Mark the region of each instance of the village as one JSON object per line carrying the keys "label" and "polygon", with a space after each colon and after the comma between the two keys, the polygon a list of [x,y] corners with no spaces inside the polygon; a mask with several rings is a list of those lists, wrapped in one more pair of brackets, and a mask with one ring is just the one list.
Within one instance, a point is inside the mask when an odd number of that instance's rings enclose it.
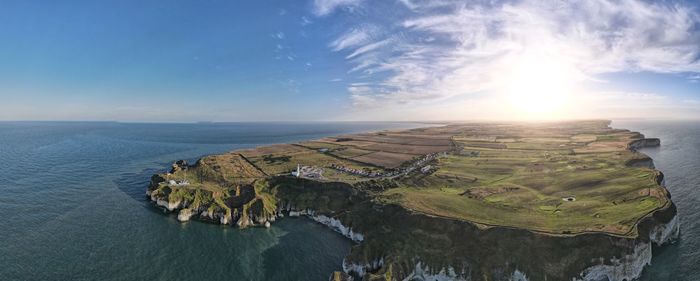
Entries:
{"label": "village", "polygon": [[[439,152],[425,155],[417,159],[412,162],[408,162],[398,168],[381,171],[373,171],[366,169],[357,169],[335,164],[331,164],[329,168],[352,175],[354,175],[369,178],[391,178],[406,175],[417,170],[427,175],[436,169],[433,165],[425,165],[434,160],[447,155],[447,152]],[[322,179],[323,168],[312,166],[304,166],[300,164],[297,164],[297,168],[290,173],[294,177],[312,179]]]}

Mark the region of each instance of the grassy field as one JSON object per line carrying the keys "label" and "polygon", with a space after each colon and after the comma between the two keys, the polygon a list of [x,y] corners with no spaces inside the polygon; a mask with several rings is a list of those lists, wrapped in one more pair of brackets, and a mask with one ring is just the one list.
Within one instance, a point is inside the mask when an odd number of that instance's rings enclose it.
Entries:
{"label": "grassy field", "polygon": [[[381,268],[368,274],[369,280],[405,279],[415,268],[416,260],[434,269],[451,267],[472,274],[472,280],[502,280],[501,273],[522,270],[532,280],[570,280],[602,257],[607,260],[633,251],[623,239],[613,239],[608,235],[574,235],[584,233],[602,233],[628,238],[644,235],[650,224],[637,222],[651,215],[664,217],[676,211],[660,182],[661,176],[647,156],[628,149],[631,142],[645,137],[638,133],[610,128],[607,121],[534,124],[524,123],[507,124],[489,123],[451,124],[445,126],[340,136],[291,144],[274,145],[204,157],[193,165],[174,164],[171,173],[153,175],[148,191],[152,200],[179,212],[178,219],[192,213],[195,217],[238,226],[268,225],[282,209],[309,210],[339,220],[365,239],[352,249],[346,260],[364,265],[380,258],[385,262]],[[299,165],[321,172],[321,177],[294,177],[290,174]]]}
{"label": "grassy field", "polygon": [[[324,171],[318,181],[354,184],[366,190],[373,178],[336,170],[331,167],[340,166],[363,171],[379,172],[409,165],[420,165],[410,173],[392,177],[392,188],[370,189],[377,202],[401,206],[412,211],[430,215],[474,222],[483,226],[509,226],[556,234],[573,234],[585,232],[603,232],[621,235],[632,235],[639,219],[668,203],[665,189],[657,184],[658,172],[648,167],[649,160],[646,156],[627,149],[628,142],[644,137],[634,132],[612,129],[603,121],[537,124],[454,124],[446,126],[399,131],[338,136],[292,144],[275,145],[237,151],[203,158],[188,170],[167,175],[168,179],[189,180],[189,186],[170,186],[164,191],[177,197],[184,189],[205,191],[221,202],[240,195],[242,186],[250,186],[255,182],[273,177],[288,177],[297,165],[318,167]],[[410,164],[425,155],[439,152],[448,153],[425,163]],[[263,207],[273,204],[271,197],[263,197],[256,188],[257,199],[267,203]],[[428,173],[419,169],[430,165]]]}
{"label": "grassy field", "polygon": [[455,141],[466,153],[454,153],[438,160],[436,171],[429,175],[417,174],[405,178],[399,188],[389,190],[383,193],[385,202],[399,204],[409,209],[432,215],[476,222],[485,226],[510,226],[557,234],[570,234],[599,231],[621,235],[632,234],[638,220],[647,214],[665,205],[667,201],[665,189],[657,184],[657,172],[650,168],[628,166],[631,160],[647,159],[644,155],[627,150],[627,143],[640,135],[632,132],[613,130],[601,124],[580,124],[556,127],[537,125],[523,125],[509,128],[506,132],[498,126],[481,126],[477,135],[465,128],[464,136],[456,137]]}

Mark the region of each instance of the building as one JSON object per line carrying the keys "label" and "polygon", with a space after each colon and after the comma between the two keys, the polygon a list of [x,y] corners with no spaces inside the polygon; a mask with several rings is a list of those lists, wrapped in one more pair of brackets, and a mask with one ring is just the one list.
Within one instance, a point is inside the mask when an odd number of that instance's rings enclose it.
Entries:
{"label": "building", "polygon": [[292,176],[297,177],[301,177],[301,167],[299,163],[297,166],[297,167],[296,171],[292,171]]}

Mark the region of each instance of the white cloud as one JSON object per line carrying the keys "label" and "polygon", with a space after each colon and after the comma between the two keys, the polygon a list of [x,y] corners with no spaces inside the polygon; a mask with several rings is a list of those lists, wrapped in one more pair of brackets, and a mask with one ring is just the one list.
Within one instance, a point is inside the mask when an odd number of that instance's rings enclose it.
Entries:
{"label": "white cloud", "polygon": [[[467,4],[463,2],[400,0],[413,13],[391,26],[383,26],[376,22],[364,22],[340,36],[329,45],[333,50],[347,52],[346,58],[352,65],[352,71],[362,71],[373,83],[359,87],[350,85],[348,90],[356,106],[364,106],[446,99],[457,95],[498,92],[508,78],[507,73],[521,60],[556,64],[576,83],[595,81],[598,75],[605,73],[646,71],[663,73],[700,72],[700,16],[696,8],[678,3],[624,0],[554,1],[528,0]],[[338,4],[324,11],[328,13],[346,1],[329,1]]]}
{"label": "white cloud", "polygon": [[304,16],[302,16],[300,22],[300,23],[302,26],[306,26],[312,24],[313,22],[311,20]]}
{"label": "white cloud", "polygon": [[346,59],[350,59],[366,53],[372,51],[373,51],[390,43],[392,41],[389,39],[385,39],[380,41],[371,43],[360,47],[353,51],[354,52],[347,56],[346,55]]}
{"label": "white cloud", "polygon": [[331,13],[338,8],[343,7],[355,7],[359,5],[363,0],[313,0],[313,11],[315,15],[319,16],[323,16],[327,15]]}
{"label": "white cloud", "polygon": [[350,30],[340,36],[328,45],[335,51],[339,51],[360,46],[369,42],[373,39],[373,34],[376,33],[375,27],[370,25],[371,26],[361,26]]}

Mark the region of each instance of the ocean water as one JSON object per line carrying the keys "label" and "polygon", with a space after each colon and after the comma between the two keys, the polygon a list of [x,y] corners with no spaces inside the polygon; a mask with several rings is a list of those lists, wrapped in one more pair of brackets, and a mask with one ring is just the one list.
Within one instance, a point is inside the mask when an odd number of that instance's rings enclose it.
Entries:
{"label": "ocean water", "polygon": [[[416,127],[420,125],[405,123],[307,123],[155,124],[28,122],[0,122],[0,276],[0,280],[327,280],[331,271],[340,269],[342,259],[352,245],[346,238],[304,218],[285,218],[268,229],[241,229],[199,222],[179,223],[174,216],[165,214],[146,200],[144,193],[151,174],[167,169],[172,161],[179,159],[195,160],[201,156],[239,148],[317,138],[323,136],[379,129]],[[615,121],[613,127],[632,129],[662,140],[662,147],[643,150],[667,176],[667,184],[678,207],[682,226],[682,237],[678,243],[654,250],[653,265],[646,270],[642,279],[646,281],[672,280],[689,281],[700,280],[700,172],[700,122]]]}
{"label": "ocean water", "polygon": [[656,137],[661,139],[661,146],[657,148],[646,148],[641,151],[654,159],[655,166],[665,174],[666,184],[678,209],[681,226],[681,238],[677,243],[660,248],[653,248],[653,254],[652,265],[646,269],[641,280],[648,281],[695,281],[700,280],[700,122],[680,121],[614,121],[612,127],[628,129],[641,132],[647,137]]}
{"label": "ocean water", "polygon": [[187,159],[193,161],[204,155],[224,152],[232,149],[318,138],[324,136],[380,129],[415,127],[419,124],[399,123],[274,123],[186,124],[147,124],[56,122],[0,122],[0,280],[327,280],[331,271],[340,270],[342,261],[352,245],[347,239],[323,226],[304,218],[285,218],[268,229],[259,228],[240,230],[235,228],[199,222],[179,223],[173,215],[167,215],[146,200],[145,191],[151,174],[165,170],[174,160]]}

